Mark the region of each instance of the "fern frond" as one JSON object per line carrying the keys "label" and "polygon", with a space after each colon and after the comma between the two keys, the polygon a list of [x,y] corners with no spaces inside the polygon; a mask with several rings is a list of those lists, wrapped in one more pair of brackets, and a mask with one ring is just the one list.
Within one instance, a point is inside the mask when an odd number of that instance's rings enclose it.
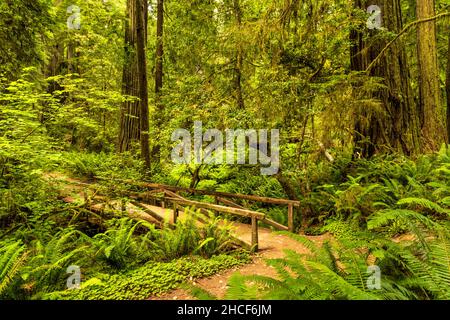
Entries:
{"label": "fern frond", "polygon": [[446,215],[450,217],[450,209],[442,208],[441,206],[434,202],[427,199],[421,198],[405,198],[400,200],[399,200],[397,204],[400,205],[412,205],[419,206],[425,208],[426,208],[440,214]]}
{"label": "fern frond", "polygon": [[8,245],[0,250],[1,257],[0,262],[0,295],[3,293],[24,264],[27,258],[27,252],[24,252],[26,247],[22,245],[20,240],[19,241]]}

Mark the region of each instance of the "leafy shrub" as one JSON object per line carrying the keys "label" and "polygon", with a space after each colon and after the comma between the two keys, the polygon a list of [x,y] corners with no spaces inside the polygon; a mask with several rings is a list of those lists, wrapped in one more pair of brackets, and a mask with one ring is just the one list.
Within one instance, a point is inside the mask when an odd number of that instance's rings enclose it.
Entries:
{"label": "leafy shrub", "polygon": [[47,299],[93,300],[132,300],[147,299],[152,296],[158,295],[175,288],[183,282],[192,279],[210,276],[218,272],[238,266],[249,262],[249,256],[243,253],[235,255],[224,255],[214,256],[209,259],[205,259],[198,257],[190,257],[178,259],[167,263],[157,262],[150,262],[143,266],[135,270],[111,276],[107,275],[96,275],[97,281],[86,281],[86,285],[82,285],[82,289],[78,290],[69,290],[61,292],[56,292],[46,295]]}
{"label": "leafy shrub", "polygon": [[126,153],[118,155],[116,154],[98,153],[68,152],[63,154],[61,162],[62,162],[63,167],[71,173],[77,176],[91,179],[97,176],[110,178],[133,179],[137,179],[142,178],[141,170],[142,166],[141,161]]}
{"label": "leafy shrub", "polygon": [[[413,207],[425,214],[430,214],[438,218],[446,208],[450,194],[450,149],[443,146],[439,153],[431,155],[423,156],[414,161],[404,157],[382,156],[376,157],[370,160],[358,160],[348,165],[346,180],[337,182],[332,179],[326,184],[313,186],[313,191],[302,201],[304,208],[301,210],[308,210],[314,213],[311,222],[322,223],[330,217],[335,217],[339,219],[354,219],[363,226],[369,217],[380,209],[409,207]],[[403,232],[403,227],[399,226],[395,232]]]}
{"label": "leafy shrub", "polygon": [[146,251],[139,246],[139,240],[133,236],[136,229],[142,222],[137,223],[131,219],[125,218],[117,220],[109,221],[110,227],[106,232],[95,235],[92,242],[96,252],[95,256],[104,261],[111,266],[118,269],[131,268],[137,263],[149,256],[145,254]]}
{"label": "leafy shrub", "polygon": [[195,217],[201,214],[190,209],[186,209],[187,211],[185,221],[178,220],[174,229],[166,228],[159,230],[153,229],[145,238],[153,258],[157,260],[168,261],[190,254],[197,254],[208,257],[228,251],[231,247],[230,227],[222,224],[222,220],[211,216],[207,223],[199,225]]}

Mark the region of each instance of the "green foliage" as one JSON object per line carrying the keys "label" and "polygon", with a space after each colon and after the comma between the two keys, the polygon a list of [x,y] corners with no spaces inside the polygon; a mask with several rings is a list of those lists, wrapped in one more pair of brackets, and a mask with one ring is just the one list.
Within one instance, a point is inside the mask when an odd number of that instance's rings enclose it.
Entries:
{"label": "green foliage", "polygon": [[225,221],[211,214],[208,223],[203,226],[200,231],[202,235],[203,241],[200,245],[195,251],[203,256],[208,257],[229,251],[232,247],[231,230],[232,226],[227,224]]}
{"label": "green foliage", "polygon": [[70,152],[68,153],[63,153],[61,159],[61,164],[70,174],[77,176],[91,179],[95,177],[103,177],[127,179],[138,179],[142,176],[141,171],[142,165],[141,161],[137,159],[130,154],[124,154],[120,155],[101,153],[90,153]]}
{"label": "green foliage", "polygon": [[27,257],[27,252],[25,252],[25,246],[19,241],[9,244],[1,241],[0,254],[0,298],[2,294],[7,288],[9,284],[18,273],[23,266]]}
{"label": "green foliage", "polygon": [[[416,162],[406,159],[376,158],[370,161],[361,160],[354,164],[353,175],[347,175],[347,182],[321,185],[310,196],[311,203],[318,208],[328,208],[320,231],[333,236],[321,246],[302,236],[287,234],[309,250],[309,254],[301,254],[287,250],[285,259],[268,259],[268,264],[278,271],[277,279],[259,276],[244,276],[237,274],[230,279],[228,292],[225,296],[229,299],[384,299],[448,299],[450,284],[450,273],[448,201],[450,181],[447,170],[449,163],[448,149],[443,148],[438,154],[421,158]],[[381,290],[372,290],[366,285],[370,275],[368,267],[377,265],[381,271]],[[200,298],[209,298],[206,294],[194,289],[193,294]]]}
{"label": "green foliage", "polygon": [[[281,259],[270,259],[266,262],[275,268],[279,275],[278,279],[260,276],[235,276],[229,281],[228,299],[318,299],[322,300],[337,299],[366,300],[377,299],[448,299],[450,292],[450,234],[447,226],[433,221],[423,215],[413,211],[398,209],[387,211],[380,211],[371,218],[368,225],[369,231],[358,231],[342,222],[330,223],[325,230],[332,232],[336,240],[327,241],[320,246],[305,237],[287,234],[311,251],[307,254],[300,254],[291,250],[286,250],[286,257]],[[408,231],[414,236],[409,240],[398,240],[383,236],[378,228],[401,219],[407,222]],[[380,290],[373,289],[368,286],[369,273],[367,268],[372,265],[376,265],[381,269]]]}
{"label": "green foliage", "polygon": [[[93,298],[107,281],[110,288],[103,293],[106,300],[119,297],[136,299],[143,298],[171,289],[183,281],[193,278],[201,278],[248,262],[250,258],[247,252],[230,252],[230,240],[228,234],[217,219],[202,228],[197,227],[193,221],[179,222],[176,229],[156,230],[154,225],[143,222],[135,222],[127,218],[110,220],[107,232],[98,234],[91,238],[76,230],[67,229],[47,238],[33,241],[29,253],[30,257],[24,266],[23,263],[25,247],[18,242],[5,247],[5,254],[2,258],[2,286],[6,297],[22,299],[52,297],[65,288],[67,276],[66,269],[72,265],[80,266],[83,271],[84,286],[89,287],[86,298]],[[143,279],[147,279],[142,284],[142,293],[130,292],[130,286],[138,291],[140,287],[136,287]],[[16,277],[14,282],[10,281],[20,268],[20,277]],[[223,252],[228,252],[230,255],[219,255]],[[207,260],[201,256],[212,259]],[[216,239],[211,238],[216,235]]]}
{"label": "green foliage", "polygon": [[138,240],[132,236],[141,223],[137,223],[127,218],[123,218],[119,220],[114,220],[110,223],[111,225],[105,233],[96,234],[93,239],[93,244],[95,248],[97,257],[113,267],[118,269],[131,268],[134,264],[138,263],[146,258],[145,250],[139,246]]}
{"label": "green foliage", "polygon": [[51,36],[48,31],[53,22],[50,12],[51,8],[51,0],[23,0],[21,1],[3,1],[0,5],[0,74],[6,75],[10,78],[14,78],[22,67],[26,67],[42,63],[45,58],[44,46],[43,42]]}
{"label": "green foliage", "polygon": [[193,253],[206,257],[209,257],[229,251],[232,247],[232,241],[230,235],[230,227],[223,224],[221,219],[211,216],[209,221],[205,224],[199,226],[195,216],[200,216],[200,213],[192,210],[187,210],[187,217],[185,221],[178,220],[174,229],[166,228],[159,230],[154,229],[145,236],[144,241],[150,249],[150,253],[154,259],[168,261]]}
{"label": "green foliage", "polygon": [[78,231],[69,229],[56,233],[53,237],[44,239],[35,240],[32,244],[29,261],[23,269],[21,275],[21,279],[14,286],[21,286],[24,297],[29,297],[35,295],[39,295],[43,293],[61,289],[66,285],[67,269],[70,265],[82,265],[87,257],[86,253],[88,246],[84,238]]}
{"label": "green foliage", "polygon": [[[302,206],[295,216],[295,226],[309,234],[328,233],[333,239],[318,248],[303,238],[297,239],[311,250],[312,255],[299,255],[288,251],[286,259],[276,259],[270,262],[280,273],[280,280],[253,277],[254,285],[240,276],[232,277],[229,298],[348,299],[448,299],[448,237],[450,206],[450,147],[444,146],[435,154],[408,157],[397,155],[378,155],[370,159],[359,159],[360,154],[353,151],[360,105],[368,112],[362,122],[371,122],[383,113],[379,90],[386,90],[384,78],[355,73],[349,59],[350,39],[364,28],[368,13],[342,0],[290,1],[269,0],[221,1],[165,1],[166,16],[164,28],[164,84],[159,97],[149,90],[150,146],[155,151],[150,170],[144,171],[136,140],[129,152],[116,153],[123,102],[138,99],[123,95],[127,63],[123,44],[127,25],[126,0],[10,0],[0,2],[0,244],[0,294],[2,298],[99,298],[138,299],[167,290],[191,277],[209,275],[244,260],[221,255],[234,249],[227,223],[211,216],[210,223],[200,226],[191,218],[160,230],[143,222],[137,223],[123,217],[119,209],[95,215],[77,204],[65,204],[67,186],[57,185],[51,175],[65,174],[87,180],[97,177],[141,180],[220,191],[283,198],[294,195],[299,198]],[[277,176],[261,176],[258,166],[175,164],[169,161],[173,143],[170,135],[178,128],[191,129],[195,120],[202,120],[205,129],[281,129],[280,153],[281,169]],[[406,49],[412,76],[401,83],[412,83],[411,97],[399,98],[417,102],[417,62],[414,54],[418,41],[410,37]],[[102,181],[98,191],[102,197],[125,200],[124,191],[144,191],[124,183]],[[155,70],[156,18],[154,10],[149,10],[147,53],[148,75]],[[83,266],[83,290],[76,292],[63,292],[67,267],[74,264]],[[368,291],[364,283],[368,261],[379,264],[385,277],[381,291]],[[276,221],[287,225],[286,208],[241,201],[242,206],[263,212]],[[438,32],[437,40],[441,82],[447,62],[447,37]],[[67,26],[69,5],[80,6],[82,27],[76,31]],[[416,14],[412,0],[399,2],[405,22],[414,21]],[[385,41],[395,36],[392,31],[379,31],[373,41]],[[448,9],[448,0],[435,0],[438,13]],[[399,131],[394,134],[409,141],[411,133]],[[443,30],[447,20],[437,19],[437,31]],[[191,196],[195,199],[213,202],[213,197]],[[333,156],[334,162],[325,161],[325,151]],[[378,145],[377,149],[390,151],[390,146]],[[382,74],[390,74],[390,70],[378,70]],[[197,289],[197,295],[209,296]]]}
{"label": "green foliage", "polygon": [[96,275],[99,281],[95,284],[86,286],[79,290],[69,290],[62,292],[55,292],[46,296],[47,299],[95,300],[133,300],[148,299],[149,297],[158,295],[175,288],[183,282],[198,278],[210,276],[218,272],[238,266],[249,262],[249,256],[245,254],[237,254],[236,256],[230,255],[224,255],[214,256],[209,259],[194,257],[183,258],[164,263],[160,262],[150,262],[143,266],[132,271],[114,275]]}
{"label": "green foliage", "polygon": [[[432,216],[436,219],[445,219],[449,212],[447,200],[450,194],[450,176],[445,172],[450,165],[447,148],[443,147],[439,153],[421,157],[416,161],[401,157],[384,156],[376,157],[370,160],[361,160],[345,164],[347,175],[344,182],[330,180],[325,184],[316,186],[313,191],[305,200],[306,205],[315,212],[321,212],[315,217],[315,222],[322,222],[331,217],[356,220],[359,224],[364,225],[369,217],[380,209],[399,208],[407,207]],[[398,226],[397,231],[401,233],[402,227]],[[339,169],[342,173],[344,168]]]}

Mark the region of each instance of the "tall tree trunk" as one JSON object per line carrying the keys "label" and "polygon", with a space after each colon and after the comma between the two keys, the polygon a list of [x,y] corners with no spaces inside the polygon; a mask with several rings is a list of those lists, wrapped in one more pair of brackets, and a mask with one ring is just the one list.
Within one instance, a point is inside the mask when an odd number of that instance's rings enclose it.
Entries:
{"label": "tall tree trunk", "polygon": [[[370,157],[378,152],[387,151],[397,151],[409,154],[417,152],[419,147],[419,128],[417,111],[412,98],[412,90],[409,83],[409,77],[406,53],[402,41],[398,39],[370,71],[370,76],[382,78],[386,88],[373,90],[372,97],[380,102],[382,108],[375,108],[362,102],[357,106],[356,115],[354,141],[355,147],[354,152],[355,156]],[[355,71],[364,71],[386,45],[387,40],[374,40],[379,30],[367,30],[363,32],[355,29],[351,31],[350,37],[352,42],[351,53],[351,69]],[[400,0],[381,0],[377,3],[381,9],[383,27],[394,33],[398,33],[402,28],[402,18]],[[354,0],[355,7],[365,11],[372,2],[364,0]],[[367,32],[372,35],[367,38]]]}
{"label": "tall tree trunk", "polygon": [[[437,56],[436,29],[436,23],[434,20],[428,22],[420,23],[417,28],[417,48],[419,72],[419,115],[422,132],[423,146],[423,151],[434,151],[438,149],[441,143],[445,142],[445,131],[443,121],[442,112],[440,104],[440,97],[439,74]],[[416,4],[417,20],[435,16],[435,0],[417,0]]]}
{"label": "tall tree trunk", "polygon": [[160,94],[163,86],[163,61],[164,47],[163,43],[164,21],[164,0],[157,0],[157,28],[156,59],[155,82],[155,92],[158,100],[160,98]]}
{"label": "tall tree trunk", "polygon": [[[125,56],[125,60],[123,68],[122,81],[122,94],[129,97],[139,97],[139,83],[137,57],[137,24],[136,0],[127,0],[127,21],[125,27],[125,44],[124,48]],[[118,151],[123,152],[130,150],[133,142],[140,141],[140,113],[139,102],[134,99],[127,99],[128,101],[123,101],[121,108],[120,130],[119,134]]]}
{"label": "tall tree trunk", "polygon": [[447,57],[446,81],[446,97],[447,107],[446,116],[447,136],[447,141],[450,145],[450,36],[449,34],[449,39]]}
{"label": "tall tree trunk", "polygon": [[[55,46],[51,47],[50,52],[51,57],[49,62],[46,67],[46,71],[45,76],[48,77],[52,77],[63,74],[62,66],[64,61],[64,46],[61,44],[56,44]],[[55,81],[51,81],[47,90],[48,93],[52,93],[57,90],[62,90],[63,88]]]}
{"label": "tall tree trunk", "polygon": [[163,123],[164,107],[161,100],[161,93],[163,86],[163,77],[164,73],[163,68],[164,44],[163,40],[164,30],[164,0],[157,0],[157,20],[156,43],[156,50],[155,83],[155,98],[156,102],[157,110],[154,121],[156,127],[154,131],[158,132],[155,144],[152,153],[153,157],[158,160],[161,158],[160,153],[161,148],[159,143],[160,139],[159,135],[160,135]]}
{"label": "tall tree trunk", "polygon": [[[234,81],[234,85],[237,105],[240,109],[244,109],[245,107],[242,90],[242,80],[243,58],[243,49],[242,44],[238,38],[236,54],[235,70]],[[240,0],[233,0],[233,5],[235,16],[236,22],[240,31],[241,31],[242,21],[242,10],[240,4]]]}
{"label": "tall tree trunk", "polygon": [[147,169],[151,168],[150,167],[149,133],[149,118],[148,95],[147,65],[146,60],[147,25],[148,19],[148,4],[147,0],[136,0],[137,24],[137,58],[139,86],[140,122],[140,131],[141,155]]}

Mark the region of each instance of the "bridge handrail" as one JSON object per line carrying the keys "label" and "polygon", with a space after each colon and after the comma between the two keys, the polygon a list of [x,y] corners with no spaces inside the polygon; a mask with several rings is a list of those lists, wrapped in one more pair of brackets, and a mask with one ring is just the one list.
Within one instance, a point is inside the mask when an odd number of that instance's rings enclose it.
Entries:
{"label": "bridge handrail", "polygon": [[300,201],[294,200],[266,197],[251,195],[228,193],[229,192],[211,191],[192,188],[173,186],[168,185],[153,183],[143,182],[131,180],[116,179],[99,177],[95,177],[96,179],[103,180],[114,180],[123,182],[128,184],[140,186],[149,188],[154,189],[164,189],[179,192],[186,192],[199,194],[206,195],[223,197],[239,199],[247,200],[266,203],[275,204],[292,205],[296,207],[300,206]]}

